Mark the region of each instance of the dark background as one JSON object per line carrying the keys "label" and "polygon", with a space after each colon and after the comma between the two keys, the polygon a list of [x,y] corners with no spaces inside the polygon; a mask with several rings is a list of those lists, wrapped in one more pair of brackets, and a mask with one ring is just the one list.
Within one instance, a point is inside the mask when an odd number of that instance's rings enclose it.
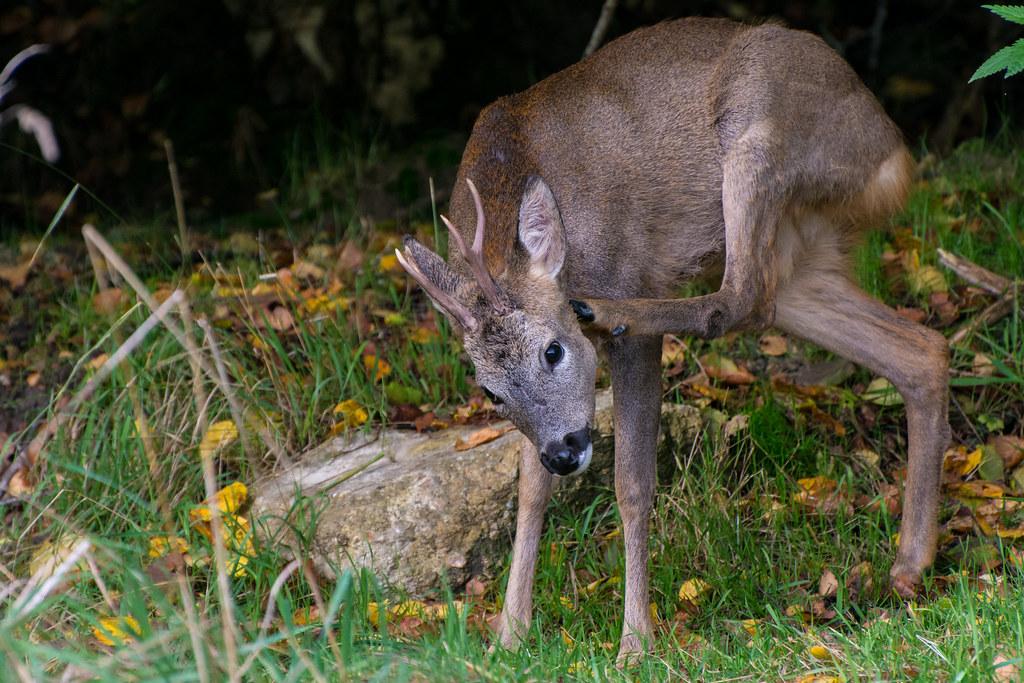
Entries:
{"label": "dark background", "polygon": [[[603,2],[431,0],[323,1],[166,0],[101,2],[5,0],[0,6],[0,64],[33,41],[52,44],[53,52],[26,63],[17,73],[18,87],[3,105],[28,102],[52,118],[64,153],[56,166],[66,177],[14,149],[38,154],[32,141],[9,124],[0,134],[0,230],[7,232],[43,227],[75,179],[124,216],[167,215],[171,205],[162,140],[169,135],[177,149],[192,223],[271,205],[294,217],[323,210],[325,197],[368,213],[403,215],[400,205],[422,206],[427,176],[435,176],[442,199],[477,111],[498,96],[519,90],[581,58]],[[966,138],[996,135],[1019,126],[1024,78],[993,77],[969,86],[968,77],[990,54],[1022,33],[973,2],[946,0],[754,0],[620,0],[606,41],[642,25],[688,15],[727,16],[746,21],[773,19],[820,34],[851,63],[903,130],[914,150],[944,153]],[[79,214],[99,209],[85,198],[74,207]],[[345,168],[328,178],[330,167]]]}

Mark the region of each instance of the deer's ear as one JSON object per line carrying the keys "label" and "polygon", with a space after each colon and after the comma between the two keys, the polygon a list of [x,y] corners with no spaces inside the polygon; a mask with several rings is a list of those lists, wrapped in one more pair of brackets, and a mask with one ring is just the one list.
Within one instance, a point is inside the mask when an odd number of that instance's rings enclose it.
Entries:
{"label": "deer's ear", "polygon": [[518,239],[530,258],[530,274],[535,277],[557,278],[564,263],[566,251],[566,237],[559,210],[551,190],[540,177],[532,176],[527,181],[519,212]]}
{"label": "deer's ear", "polygon": [[441,257],[408,235],[404,241],[404,250],[396,250],[396,256],[403,267],[420,285],[431,299],[435,306],[468,332],[473,332],[479,327],[479,321],[469,307],[463,301],[468,282],[452,269]]}

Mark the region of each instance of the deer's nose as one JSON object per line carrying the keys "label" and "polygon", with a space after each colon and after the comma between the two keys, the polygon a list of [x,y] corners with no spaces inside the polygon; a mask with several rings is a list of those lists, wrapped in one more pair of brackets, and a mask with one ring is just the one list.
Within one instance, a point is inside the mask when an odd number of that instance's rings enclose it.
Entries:
{"label": "deer's nose", "polygon": [[589,426],[563,436],[562,442],[551,442],[542,450],[540,457],[542,465],[551,473],[561,476],[568,476],[581,473],[589,466],[592,455],[592,449]]}

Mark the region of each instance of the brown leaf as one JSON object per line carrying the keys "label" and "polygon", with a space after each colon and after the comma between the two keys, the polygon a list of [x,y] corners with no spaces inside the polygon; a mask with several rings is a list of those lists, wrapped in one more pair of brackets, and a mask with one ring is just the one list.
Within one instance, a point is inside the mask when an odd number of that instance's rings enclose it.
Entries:
{"label": "brown leaf", "polygon": [[294,324],[294,318],[289,310],[283,306],[277,306],[267,311],[266,317],[269,324],[275,331],[284,331],[290,329]]}
{"label": "brown leaf", "polygon": [[762,354],[770,356],[781,356],[788,352],[788,345],[785,337],[778,335],[763,335],[759,340],[759,349]]}
{"label": "brown leaf", "polygon": [[472,577],[467,583],[465,587],[465,592],[467,596],[474,597],[482,597],[486,592],[486,584],[478,577]]}
{"label": "brown leaf", "polygon": [[971,481],[962,483],[955,489],[958,495],[969,498],[998,498],[1003,496],[1007,488],[995,482],[981,481]]}
{"label": "brown leaf", "polygon": [[895,310],[899,316],[916,323],[924,323],[927,317],[927,313],[922,309],[914,307],[899,307]]}
{"label": "brown leaf", "polygon": [[17,290],[23,287],[27,279],[30,269],[31,261],[12,266],[6,266],[0,265],[0,280],[6,280],[13,290]]}
{"label": "brown leaf", "polygon": [[499,428],[490,426],[477,430],[464,439],[460,436],[456,441],[454,447],[456,451],[462,451],[471,449],[496,439],[515,428],[510,425]]}
{"label": "brown leaf", "polygon": [[34,484],[32,481],[27,469],[23,467],[13,475],[8,484],[7,493],[12,496],[18,498],[26,496],[30,494],[34,491]]}
{"label": "brown leaf", "polygon": [[99,313],[103,315],[113,315],[121,311],[127,302],[127,298],[121,289],[116,287],[99,291],[94,296],[92,300],[93,308]]}
{"label": "brown leaf", "polygon": [[719,380],[727,384],[736,385],[745,385],[752,384],[756,378],[747,370],[738,366],[735,362],[728,358],[717,354],[708,354],[700,358],[702,367],[708,376]]}
{"label": "brown leaf", "polygon": [[819,580],[818,593],[819,596],[826,599],[836,597],[838,591],[839,583],[836,577],[832,571],[826,569],[823,573]]}
{"label": "brown leaf", "polygon": [[1011,435],[1000,435],[990,438],[989,443],[1003,460],[1006,469],[1012,469],[1024,459],[1024,438]]}
{"label": "brown leaf", "polygon": [[1021,680],[1019,663],[1023,660],[1020,656],[1010,657],[1003,653],[997,653],[992,664],[993,668],[994,680],[999,681],[1019,681]]}

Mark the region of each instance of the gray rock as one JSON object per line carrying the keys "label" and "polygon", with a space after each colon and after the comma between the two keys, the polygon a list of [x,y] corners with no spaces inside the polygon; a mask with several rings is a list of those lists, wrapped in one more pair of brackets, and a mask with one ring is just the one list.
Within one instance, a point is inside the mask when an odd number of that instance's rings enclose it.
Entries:
{"label": "gray rock", "polygon": [[[462,452],[454,449],[455,440],[472,435],[480,426],[451,428],[430,435],[394,429],[334,438],[300,456],[296,464],[256,484],[252,519],[263,542],[287,548],[303,547],[323,574],[334,575],[334,569],[352,566],[371,568],[386,586],[417,596],[433,595],[444,582],[459,587],[474,575],[491,575],[508,554],[514,529],[518,461],[523,450],[530,447],[527,439],[505,421],[491,426],[511,430],[493,441]],[[571,505],[583,505],[597,486],[610,484],[612,467],[612,392],[602,390],[597,397],[593,462],[585,475],[561,480],[556,495]],[[692,441],[701,429],[700,412],[691,406],[665,405],[663,409],[663,441],[680,444]]]}

